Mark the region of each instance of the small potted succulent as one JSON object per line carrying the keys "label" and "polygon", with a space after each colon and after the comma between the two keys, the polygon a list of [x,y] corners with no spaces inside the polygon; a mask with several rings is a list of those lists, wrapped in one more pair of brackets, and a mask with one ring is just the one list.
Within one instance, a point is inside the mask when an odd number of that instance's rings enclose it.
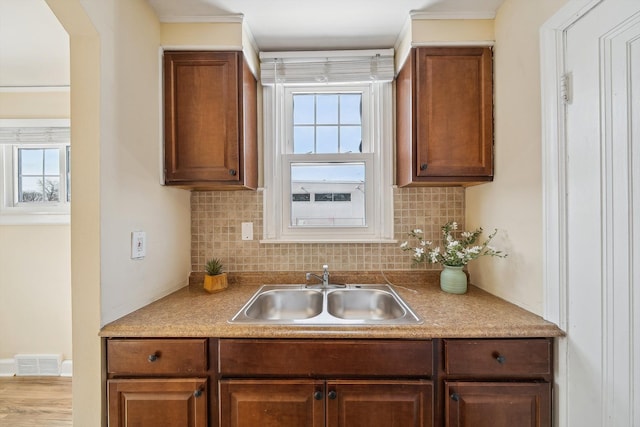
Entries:
{"label": "small potted succulent", "polygon": [[212,293],[221,291],[227,288],[228,284],[227,277],[227,273],[223,272],[223,265],[220,259],[216,258],[212,258],[206,262],[205,268],[206,272],[204,279],[204,289],[209,292]]}

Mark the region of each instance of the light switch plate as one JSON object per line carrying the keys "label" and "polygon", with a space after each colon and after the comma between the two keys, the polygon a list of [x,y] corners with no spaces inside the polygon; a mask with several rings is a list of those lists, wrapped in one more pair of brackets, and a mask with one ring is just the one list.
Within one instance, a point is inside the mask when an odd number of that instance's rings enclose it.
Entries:
{"label": "light switch plate", "polygon": [[131,234],[131,259],[141,259],[145,257],[146,253],[146,233],[142,231],[133,231]]}
{"label": "light switch plate", "polygon": [[253,223],[251,222],[246,222],[242,223],[242,240],[253,240]]}

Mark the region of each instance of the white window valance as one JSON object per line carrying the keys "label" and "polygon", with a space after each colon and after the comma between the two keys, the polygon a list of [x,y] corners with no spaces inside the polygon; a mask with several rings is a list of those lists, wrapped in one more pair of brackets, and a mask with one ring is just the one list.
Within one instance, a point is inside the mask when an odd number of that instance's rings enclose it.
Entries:
{"label": "white window valance", "polygon": [[260,52],[261,66],[260,75],[262,85],[289,84],[353,83],[368,82],[388,82],[393,80],[395,74],[393,49],[381,49],[377,50],[321,51],[289,52]]}
{"label": "white window valance", "polygon": [[68,143],[70,140],[70,129],[67,127],[36,127],[32,128],[28,127],[17,127],[13,128],[0,128],[0,144],[17,144],[40,143]]}

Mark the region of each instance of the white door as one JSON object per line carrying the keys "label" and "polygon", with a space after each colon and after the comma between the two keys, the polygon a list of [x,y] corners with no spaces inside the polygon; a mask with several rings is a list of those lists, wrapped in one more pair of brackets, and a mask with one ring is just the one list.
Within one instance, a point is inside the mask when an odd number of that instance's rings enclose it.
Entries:
{"label": "white door", "polygon": [[571,427],[608,426],[640,427],[640,0],[604,0],[567,29],[565,35],[565,70],[568,76],[568,102],[566,106],[566,253],[566,340],[563,344],[566,349],[566,390],[561,390],[566,416],[559,421]]}

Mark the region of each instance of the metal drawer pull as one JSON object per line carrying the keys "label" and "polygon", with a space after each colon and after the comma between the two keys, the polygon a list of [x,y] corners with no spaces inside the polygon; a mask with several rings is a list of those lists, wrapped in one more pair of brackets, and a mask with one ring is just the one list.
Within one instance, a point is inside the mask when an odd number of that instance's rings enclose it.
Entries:
{"label": "metal drawer pull", "polygon": [[450,396],[451,399],[457,402],[461,399],[460,398],[458,394],[456,393],[452,393]]}
{"label": "metal drawer pull", "polygon": [[231,169],[230,168],[229,173],[231,176],[235,176],[237,172],[236,171],[235,169]]}
{"label": "metal drawer pull", "polygon": [[497,352],[496,351],[493,355],[496,361],[500,364],[504,364],[506,361],[506,357]]}
{"label": "metal drawer pull", "polygon": [[160,353],[157,351],[148,356],[148,361],[151,362],[155,362],[160,357]]}

